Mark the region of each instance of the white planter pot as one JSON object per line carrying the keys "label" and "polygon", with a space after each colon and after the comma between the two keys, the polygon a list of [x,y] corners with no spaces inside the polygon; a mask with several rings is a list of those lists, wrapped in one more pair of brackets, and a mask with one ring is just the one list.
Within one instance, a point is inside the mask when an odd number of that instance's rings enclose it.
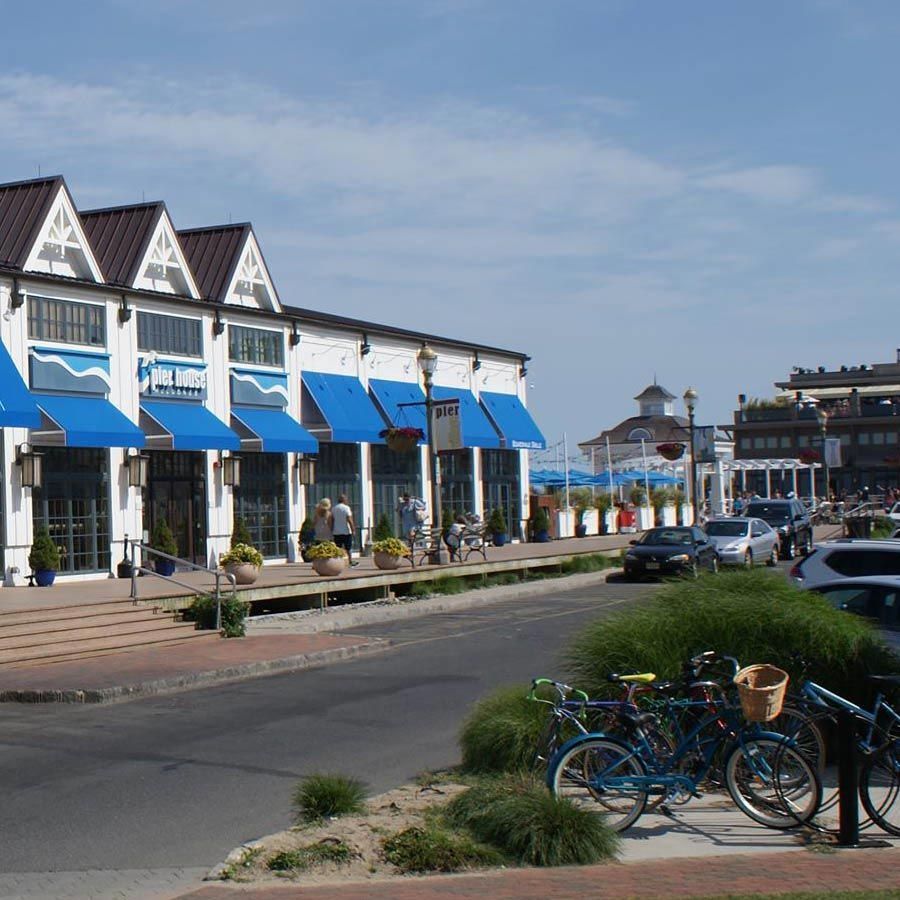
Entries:
{"label": "white planter pot", "polygon": [[606,530],[607,534],[614,534],[618,533],[618,510],[614,508],[607,511],[604,515],[606,526]]}
{"label": "white planter pot", "polygon": [[336,577],[342,574],[347,564],[347,557],[336,557],[338,558],[316,559],[312,560],[312,565],[317,574],[324,577]]}
{"label": "white planter pot", "polygon": [[638,531],[644,531],[654,527],[654,512],[652,507],[644,506],[636,509],[636,514],[637,518],[636,522]]}
{"label": "white planter pot", "polygon": [[599,533],[598,522],[598,513],[596,509],[584,511],[582,522],[586,527],[587,531],[586,530],[587,535],[595,535]]}
{"label": "white planter pot", "polygon": [[682,504],[681,509],[681,514],[683,525],[692,525],[694,521],[691,504]]}
{"label": "white planter pot", "polygon": [[382,552],[376,552],[372,555],[377,568],[383,570],[391,570],[399,568],[402,561],[402,557]]}
{"label": "white planter pot", "polygon": [[677,513],[674,504],[667,504],[662,507],[662,524],[665,526],[672,526],[676,525],[677,519]]}
{"label": "white planter pot", "polygon": [[232,563],[225,566],[225,571],[233,575],[237,585],[248,585],[254,583],[257,579],[260,570],[254,565],[250,563]]}
{"label": "white planter pot", "polygon": [[556,512],[557,520],[557,535],[559,538],[574,537],[575,516],[573,508],[568,510],[560,510]]}

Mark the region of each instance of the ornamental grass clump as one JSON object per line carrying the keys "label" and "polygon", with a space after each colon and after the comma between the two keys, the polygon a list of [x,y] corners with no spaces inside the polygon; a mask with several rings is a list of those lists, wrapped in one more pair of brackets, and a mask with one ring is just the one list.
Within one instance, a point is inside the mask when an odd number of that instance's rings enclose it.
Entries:
{"label": "ornamental grass clump", "polygon": [[505,860],[503,854],[496,849],[478,842],[469,834],[445,828],[434,822],[430,822],[424,827],[410,827],[383,840],[382,849],[385,860],[395,866],[403,873],[450,872],[503,864]]}
{"label": "ornamental grass clump", "polygon": [[358,779],[337,774],[314,774],[307,777],[296,786],[293,796],[293,805],[298,823],[314,822],[326,818],[361,813],[365,810],[367,785]]}

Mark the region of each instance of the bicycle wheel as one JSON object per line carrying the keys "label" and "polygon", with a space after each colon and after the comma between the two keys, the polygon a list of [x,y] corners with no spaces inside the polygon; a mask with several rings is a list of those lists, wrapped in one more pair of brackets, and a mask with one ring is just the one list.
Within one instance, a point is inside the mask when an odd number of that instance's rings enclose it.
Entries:
{"label": "bicycle wheel", "polygon": [[589,807],[603,818],[604,823],[614,831],[623,831],[636,822],[644,811],[648,796],[647,788],[626,784],[625,780],[646,775],[646,766],[629,746],[604,738],[590,738],[572,747],[555,758],[548,773],[548,784],[555,796],[567,798],[582,807]]}
{"label": "bicycle wheel", "polygon": [[861,769],[859,791],[861,800],[868,816],[883,830],[891,834],[900,836],[900,755],[900,739],[894,737],[867,758]]}
{"label": "bicycle wheel", "polygon": [[585,728],[579,725],[570,718],[557,719],[555,716],[551,716],[538,742],[531,760],[531,771],[538,773],[545,771],[550,761],[559,749],[569,740],[581,734],[587,733]]}
{"label": "bicycle wheel", "polygon": [[725,782],[732,799],[741,811],[755,821],[770,828],[787,829],[803,824],[815,816],[821,803],[822,789],[818,775],[810,763],[800,754],[783,742],[767,738],[752,738],[735,746],[725,764]]}
{"label": "bicycle wheel", "polygon": [[795,707],[785,706],[777,718],[765,724],[765,730],[784,735],[792,741],[796,750],[803,755],[821,777],[824,772],[826,763],[826,746],[822,732],[813,717]]}

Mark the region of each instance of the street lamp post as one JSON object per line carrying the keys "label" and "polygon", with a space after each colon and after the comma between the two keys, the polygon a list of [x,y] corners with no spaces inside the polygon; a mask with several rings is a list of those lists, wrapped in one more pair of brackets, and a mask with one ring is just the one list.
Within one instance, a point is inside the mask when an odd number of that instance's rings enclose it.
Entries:
{"label": "street lamp post", "polygon": [[[417,354],[417,362],[424,379],[427,437],[432,493],[432,525],[439,536],[441,527],[441,475],[440,462],[435,447],[433,423],[433,388],[432,379],[438,363],[438,355],[425,343]],[[430,562],[440,564],[447,561],[442,541],[438,538],[430,555]]]}
{"label": "street lamp post", "polygon": [[699,512],[697,482],[697,471],[695,449],[695,409],[699,394],[690,386],[685,392],[683,396],[684,403],[688,413],[689,423],[690,457],[691,481],[691,501],[695,525],[699,522]]}
{"label": "street lamp post", "polygon": [[828,415],[824,409],[817,407],[816,412],[816,416],[819,424],[821,440],[822,454],[822,461],[824,469],[825,484],[824,485],[824,498],[827,503],[829,498],[830,486],[830,471],[827,459],[827,450],[826,446]]}

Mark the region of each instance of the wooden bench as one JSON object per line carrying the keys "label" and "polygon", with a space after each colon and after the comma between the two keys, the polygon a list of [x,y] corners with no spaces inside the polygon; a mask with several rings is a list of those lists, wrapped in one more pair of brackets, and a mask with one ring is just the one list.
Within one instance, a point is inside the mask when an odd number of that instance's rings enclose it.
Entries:
{"label": "wooden bench", "polygon": [[408,557],[414,567],[423,564],[431,559],[435,553],[441,549],[442,535],[441,529],[423,525],[416,529],[408,541],[409,547]]}
{"label": "wooden bench", "polygon": [[460,562],[464,562],[474,553],[480,554],[486,562],[486,526],[477,526],[467,525],[459,535],[458,540],[454,540],[452,535],[448,535],[447,545],[450,553],[451,562],[454,558]]}

